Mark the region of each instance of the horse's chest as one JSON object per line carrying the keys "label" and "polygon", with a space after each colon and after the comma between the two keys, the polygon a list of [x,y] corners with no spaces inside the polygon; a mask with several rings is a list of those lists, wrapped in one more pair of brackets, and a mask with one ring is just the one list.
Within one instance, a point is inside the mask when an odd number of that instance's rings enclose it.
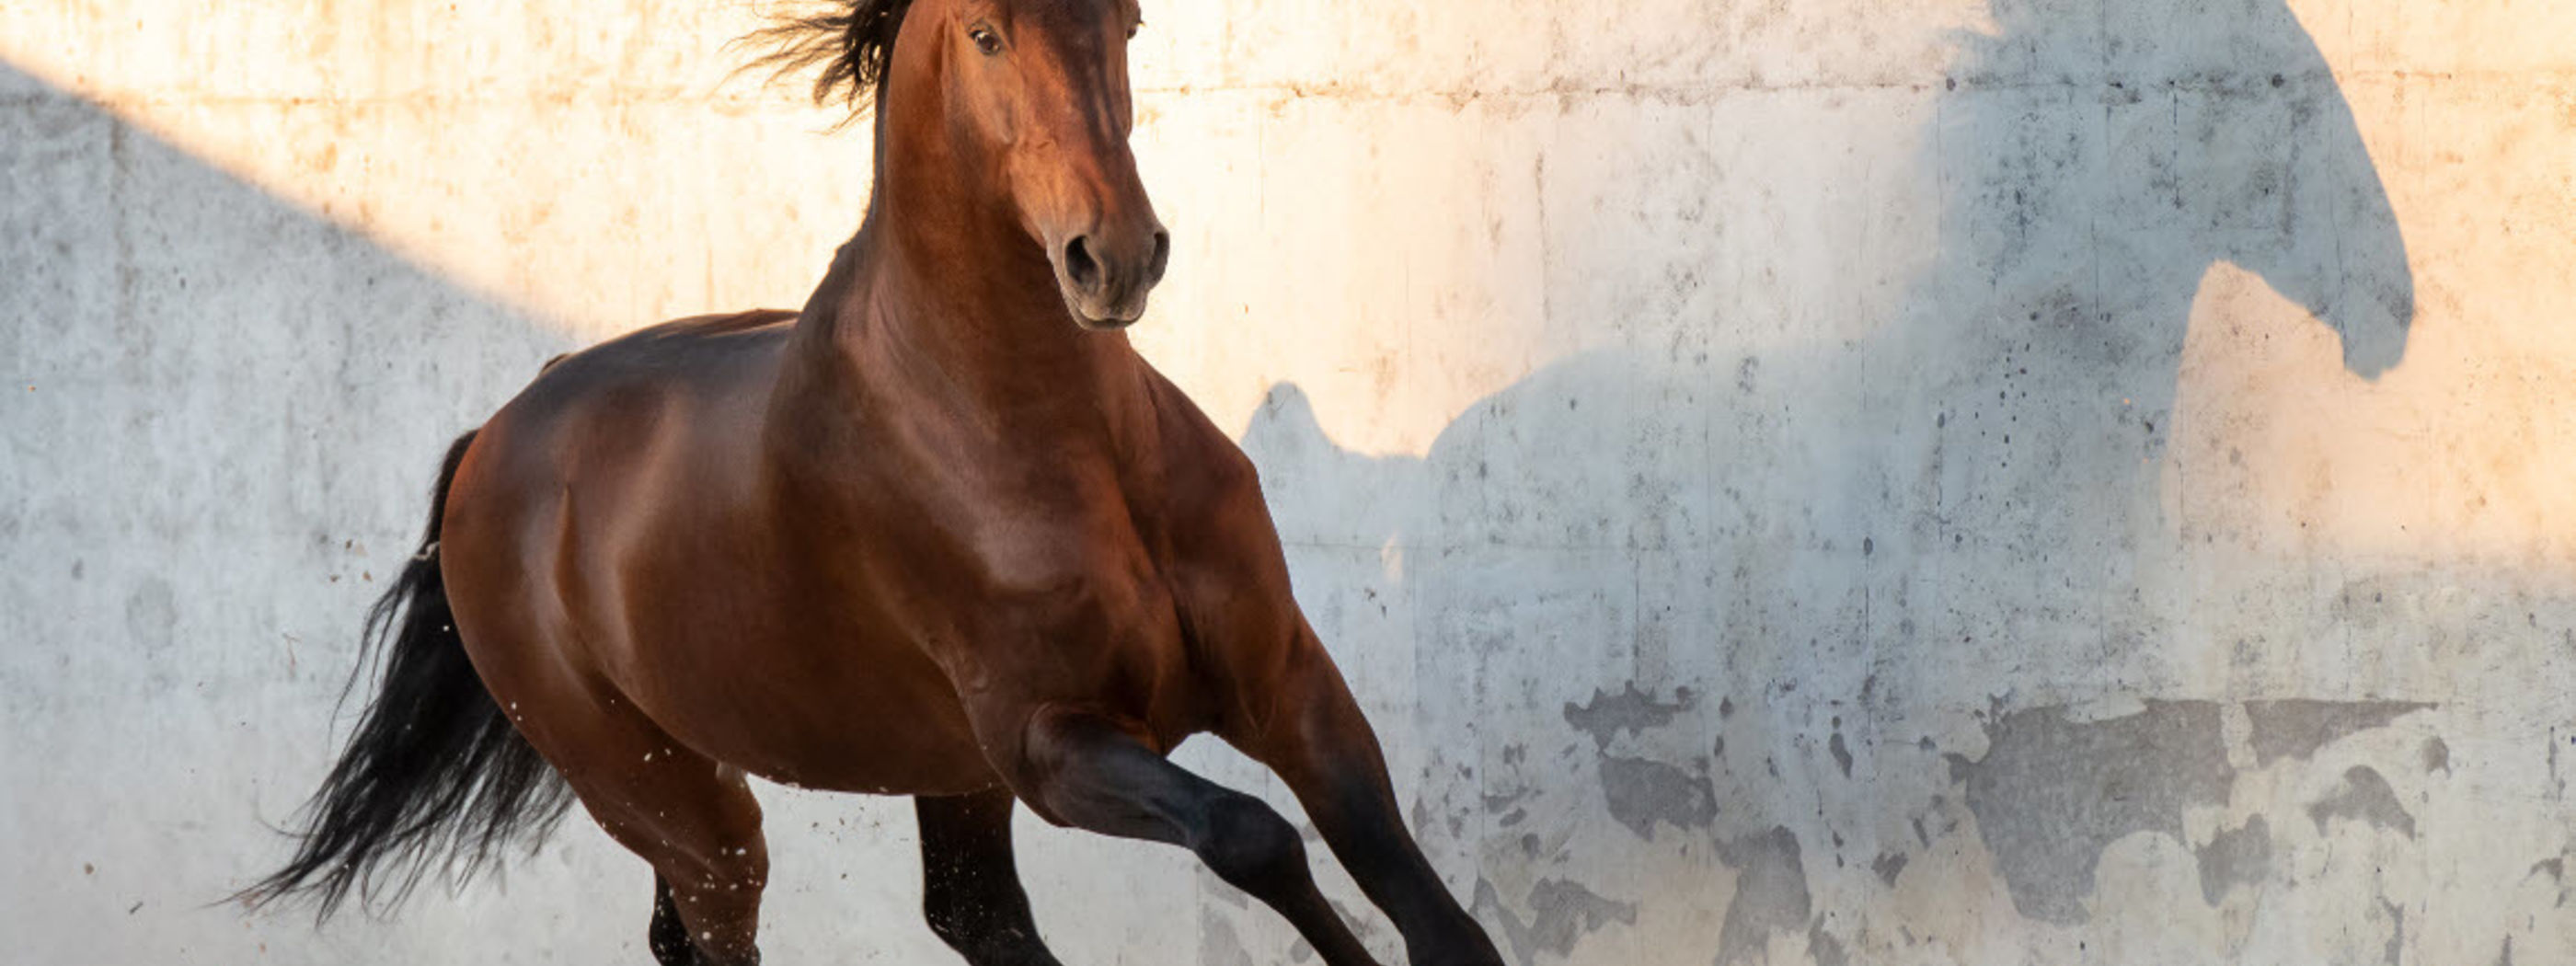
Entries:
{"label": "horse's chest", "polygon": [[1175,598],[1164,565],[1144,542],[1127,532],[1037,525],[1014,528],[973,547],[962,579],[942,587],[923,587],[920,593],[944,596],[925,642],[964,695],[985,691],[1058,696],[1097,695],[1115,704],[1149,707],[1169,704],[1169,692],[1186,689],[1190,675]]}
{"label": "horse's chest", "polygon": [[1039,635],[1060,641],[1096,636],[1133,638],[1157,636],[1172,616],[1171,595],[1160,564],[1141,542],[1122,534],[1088,533],[1070,529],[1038,527],[978,546],[972,554],[968,620],[995,633]]}

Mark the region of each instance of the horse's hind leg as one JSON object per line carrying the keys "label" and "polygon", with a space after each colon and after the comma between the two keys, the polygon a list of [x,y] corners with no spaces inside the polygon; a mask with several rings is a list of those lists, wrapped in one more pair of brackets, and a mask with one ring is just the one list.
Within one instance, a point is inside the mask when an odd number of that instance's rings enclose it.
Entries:
{"label": "horse's hind leg", "polygon": [[657,874],[655,910],[647,943],[661,966],[757,966],[756,934],[759,905],[768,870],[759,806],[739,772],[683,748],[638,715],[601,715],[577,729],[538,729],[556,744],[579,749],[577,754],[557,758],[582,803],[610,836],[652,866]]}
{"label": "horse's hind leg", "polygon": [[925,870],[925,914],[932,931],[974,966],[1060,966],[1040,938],[1015,866],[1010,824],[1015,801],[1007,789],[997,789],[963,796],[915,798]]}
{"label": "horse's hind leg", "polygon": [[648,930],[648,947],[661,966],[691,966],[695,955],[686,924],[680,918],[668,879],[657,872],[655,877],[656,893],[655,908]]}
{"label": "horse's hind leg", "polygon": [[1026,770],[1015,778],[1015,788],[1045,814],[1059,822],[1110,835],[1166,842],[1190,848],[1219,878],[1264,902],[1285,916],[1329,966],[1374,966],[1374,961],[1316,888],[1296,829],[1259,799],[1217,785],[1168,761],[1109,718],[1059,708],[1043,711],[1029,724],[1024,751]]}

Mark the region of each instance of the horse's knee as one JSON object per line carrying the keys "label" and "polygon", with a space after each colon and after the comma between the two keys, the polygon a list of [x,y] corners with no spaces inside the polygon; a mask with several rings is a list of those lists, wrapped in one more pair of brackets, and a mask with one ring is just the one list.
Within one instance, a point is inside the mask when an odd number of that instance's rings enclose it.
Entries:
{"label": "horse's knee", "polygon": [[1302,841],[1294,826],[1267,805],[1247,795],[1229,792],[1214,799],[1207,807],[1201,828],[1194,830],[1189,846],[1220,879],[1252,894],[1264,894],[1280,883],[1301,881],[1310,874]]}

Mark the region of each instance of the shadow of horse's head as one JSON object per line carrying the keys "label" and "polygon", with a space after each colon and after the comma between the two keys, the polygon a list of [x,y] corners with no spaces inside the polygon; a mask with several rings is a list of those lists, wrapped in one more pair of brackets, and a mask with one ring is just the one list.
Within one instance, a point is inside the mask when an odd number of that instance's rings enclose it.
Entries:
{"label": "shadow of horse's head", "polygon": [[[2223,260],[2251,272],[2339,334],[2348,370],[2372,379],[2400,360],[2415,310],[2414,284],[2402,234],[2347,97],[2309,32],[2282,0],[1992,0],[1995,33],[1963,36],[1959,75],[1983,86],[2058,88],[2103,100],[2098,208],[2107,221],[2094,226],[2107,250],[2136,250],[2170,281],[2192,286],[2211,263]],[[1999,143],[2013,143],[2002,129],[1971,132]],[[2015,119],[1993,118],[1981,122],[2009,126]]]}

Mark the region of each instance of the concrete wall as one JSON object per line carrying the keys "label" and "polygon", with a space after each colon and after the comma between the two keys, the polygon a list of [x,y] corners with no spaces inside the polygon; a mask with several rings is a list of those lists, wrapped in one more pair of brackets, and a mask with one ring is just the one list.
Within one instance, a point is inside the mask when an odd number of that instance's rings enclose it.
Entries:
{"label": "concrete wall", "polygon": [[[1377,718],[1425,846],[1517,963],[2549,963],[2576,958],[2576,804],[2576,319],[2576,7],[2505,0],[1941,0],[1229,1],[1151,4],[1136,56],[1142,159],[1179,251],[1138,341],[1261,462],[1306,604]],[[48,963],[642,962],[648,875],[590,826],[458,895],[427,889],[390,921],[257,916],[210,903],[283,855],[269,832],[318,779],[359,613],[410,546],[440,443],[504,400],[553,351],[679,313],[799,301],[864,204],[866,136],[729,72],[749,8],[639,0],[614,5],[19,0],[0,21],[0,885],[11,959]],[[1301,963],[1287,928],[1170,852],[1026,825],[1025,864],[1043,923],[1068,963]],[[777,874],[764,934],[772,963],[949,961],[919,922],[908,807],[765,788]],[[1192,745],[1188,763],[1287,805],[1277,786],[1223,749]]]}

